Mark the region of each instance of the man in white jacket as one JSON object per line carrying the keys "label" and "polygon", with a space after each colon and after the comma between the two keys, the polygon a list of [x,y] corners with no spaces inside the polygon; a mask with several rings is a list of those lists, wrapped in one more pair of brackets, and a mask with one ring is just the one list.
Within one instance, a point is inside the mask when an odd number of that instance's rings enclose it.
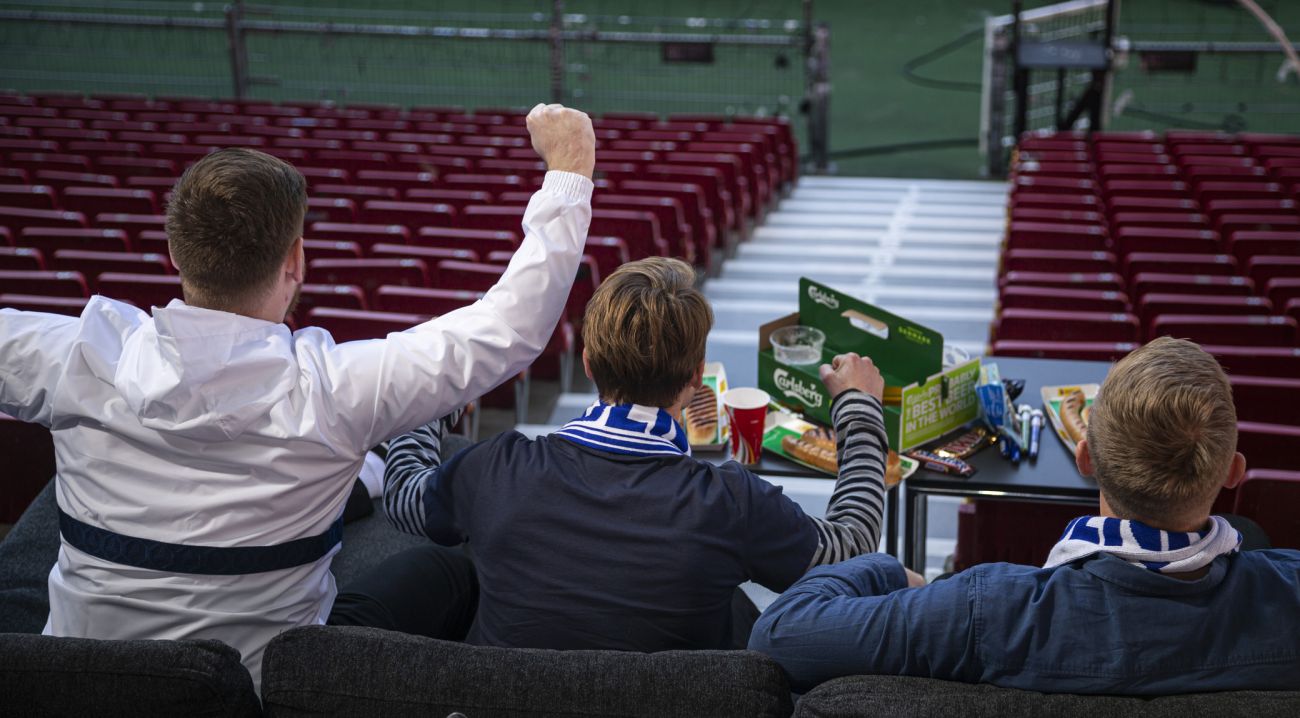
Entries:
{"label": "man in white jacket", "polygon": [[584,246],[590,217],[595,138],[587,115],[558,105],[538,106],[527,116],[532,142],[550,170],[523,214],[524,240],[499,283],[477,303],[384,339],[336,344],[324,330],[308,327],[292,334],[283,323],[305,278],[303,222],[306,207],[305,180],[293,167],[260,152],[234,149],[213,153],[190,168],[180,180],[168,209],[169,247],[183,282],[185,299],[148,313],[105,297],[93,297],[79,318],[0,309],[0,411],[51,427],[56,448],[61,547],[49,577],[50,613],[45,634],[109,639],[217,638],[237,648],[259,687],[262,653],[270,638],[291,627],[326,622],[337,594],[329,563],[339,549],[343,508],[368,448],[461,407],[526,367],[543,349],[563,309]]}

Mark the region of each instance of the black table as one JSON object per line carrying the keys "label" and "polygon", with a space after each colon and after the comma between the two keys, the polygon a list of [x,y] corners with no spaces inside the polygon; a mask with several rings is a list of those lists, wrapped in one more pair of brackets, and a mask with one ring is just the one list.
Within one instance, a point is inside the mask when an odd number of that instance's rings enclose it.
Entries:
{"label": "black table", "polygon": [[[924,570],[928,499],[931,494],[994,500],[1024,500],[1095,505],[1099,499],[1096,481],[1079,475],[1071,453],[1047,422],[1042,432],[1038,458],[1033,462],[1022,460],[1018,466],[1003,458],[996,448],[988,447],[967,460],[978,470],[971,478],[961,478],[921,469],[904,481],[907,496],[905,524],[907,533],[902,561],[905,566],[921,574]],[[1025,379],[1025,390],[1016,403],[1042,408],[1041,387],[1051,385],[1102,383],[1111,365],[1106,362],[1074,361],[1001,357],[983,357],[984,363],[996,363],[1003,379]],[[894,525],[896,498],[891,498],[889,524]]]}

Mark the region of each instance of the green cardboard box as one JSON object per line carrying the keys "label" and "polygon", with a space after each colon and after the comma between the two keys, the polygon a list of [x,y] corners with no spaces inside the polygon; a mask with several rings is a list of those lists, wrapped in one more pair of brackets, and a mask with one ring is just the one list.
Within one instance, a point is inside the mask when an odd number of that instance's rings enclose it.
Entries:
{"label": "green cardboard box", "polygon": [[801,324],[818,328],[827,335],[821,363],[829,362],[835,355],[850,352],[870,357],[880,370],[886,382],[885,422],[891,449],[902,452],[977,418],[979,412],[974,390],[978,377],[978,359],[942,372],[943,336],[935,331],[807,278],[799,279],[799,311],[761,325],[759,336],[759,386],[775,400],[815,422],[830,425],[830,400],[818,374],[818,365],[791,366],[777,362],[770,342],[772,332],[786,326]]}

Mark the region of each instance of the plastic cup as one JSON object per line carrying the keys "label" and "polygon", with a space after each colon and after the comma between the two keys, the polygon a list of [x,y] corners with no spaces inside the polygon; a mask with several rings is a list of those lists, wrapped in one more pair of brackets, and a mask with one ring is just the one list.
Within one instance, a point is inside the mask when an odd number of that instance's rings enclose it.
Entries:
{"label": "plastic cup", "polygon": [[732,388],[723,394],[722,401],[731,426],[731,436],[730,440],[733,459],[742,464],[750,465],[758,463],[761,456],[762,444],[767,412],[770,396],[760,388]]}
{"label": "plastic cup", "polygon": [[822,350],[826,338],[824,332],[814,327],[799,325],[794,325],[774,330],[770,336],[775,358],[779,363],[792,366],[803,366],[818,365],[822,363]]}

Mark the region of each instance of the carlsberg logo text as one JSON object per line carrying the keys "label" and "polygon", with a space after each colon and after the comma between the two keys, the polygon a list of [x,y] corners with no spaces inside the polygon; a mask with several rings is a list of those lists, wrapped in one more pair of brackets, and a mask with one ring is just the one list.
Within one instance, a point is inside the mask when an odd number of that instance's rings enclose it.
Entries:
{"label": "carlsberg logo text", "polygon": [[817,303],[832,309],[838,309],[840,305],[837,298],[831,295],[827,294],[820,290],[815,286],[810,285],[808,288],[808,294],[811,299]]}
{"label": "carlsberg logo text", "polygon": [[797,399],[809,407],[816,408],[820,407],[824,401],[822,395],[818,390],[802,381],[783,369],[777,369],[773,376],[776,386],[788,397]]}

